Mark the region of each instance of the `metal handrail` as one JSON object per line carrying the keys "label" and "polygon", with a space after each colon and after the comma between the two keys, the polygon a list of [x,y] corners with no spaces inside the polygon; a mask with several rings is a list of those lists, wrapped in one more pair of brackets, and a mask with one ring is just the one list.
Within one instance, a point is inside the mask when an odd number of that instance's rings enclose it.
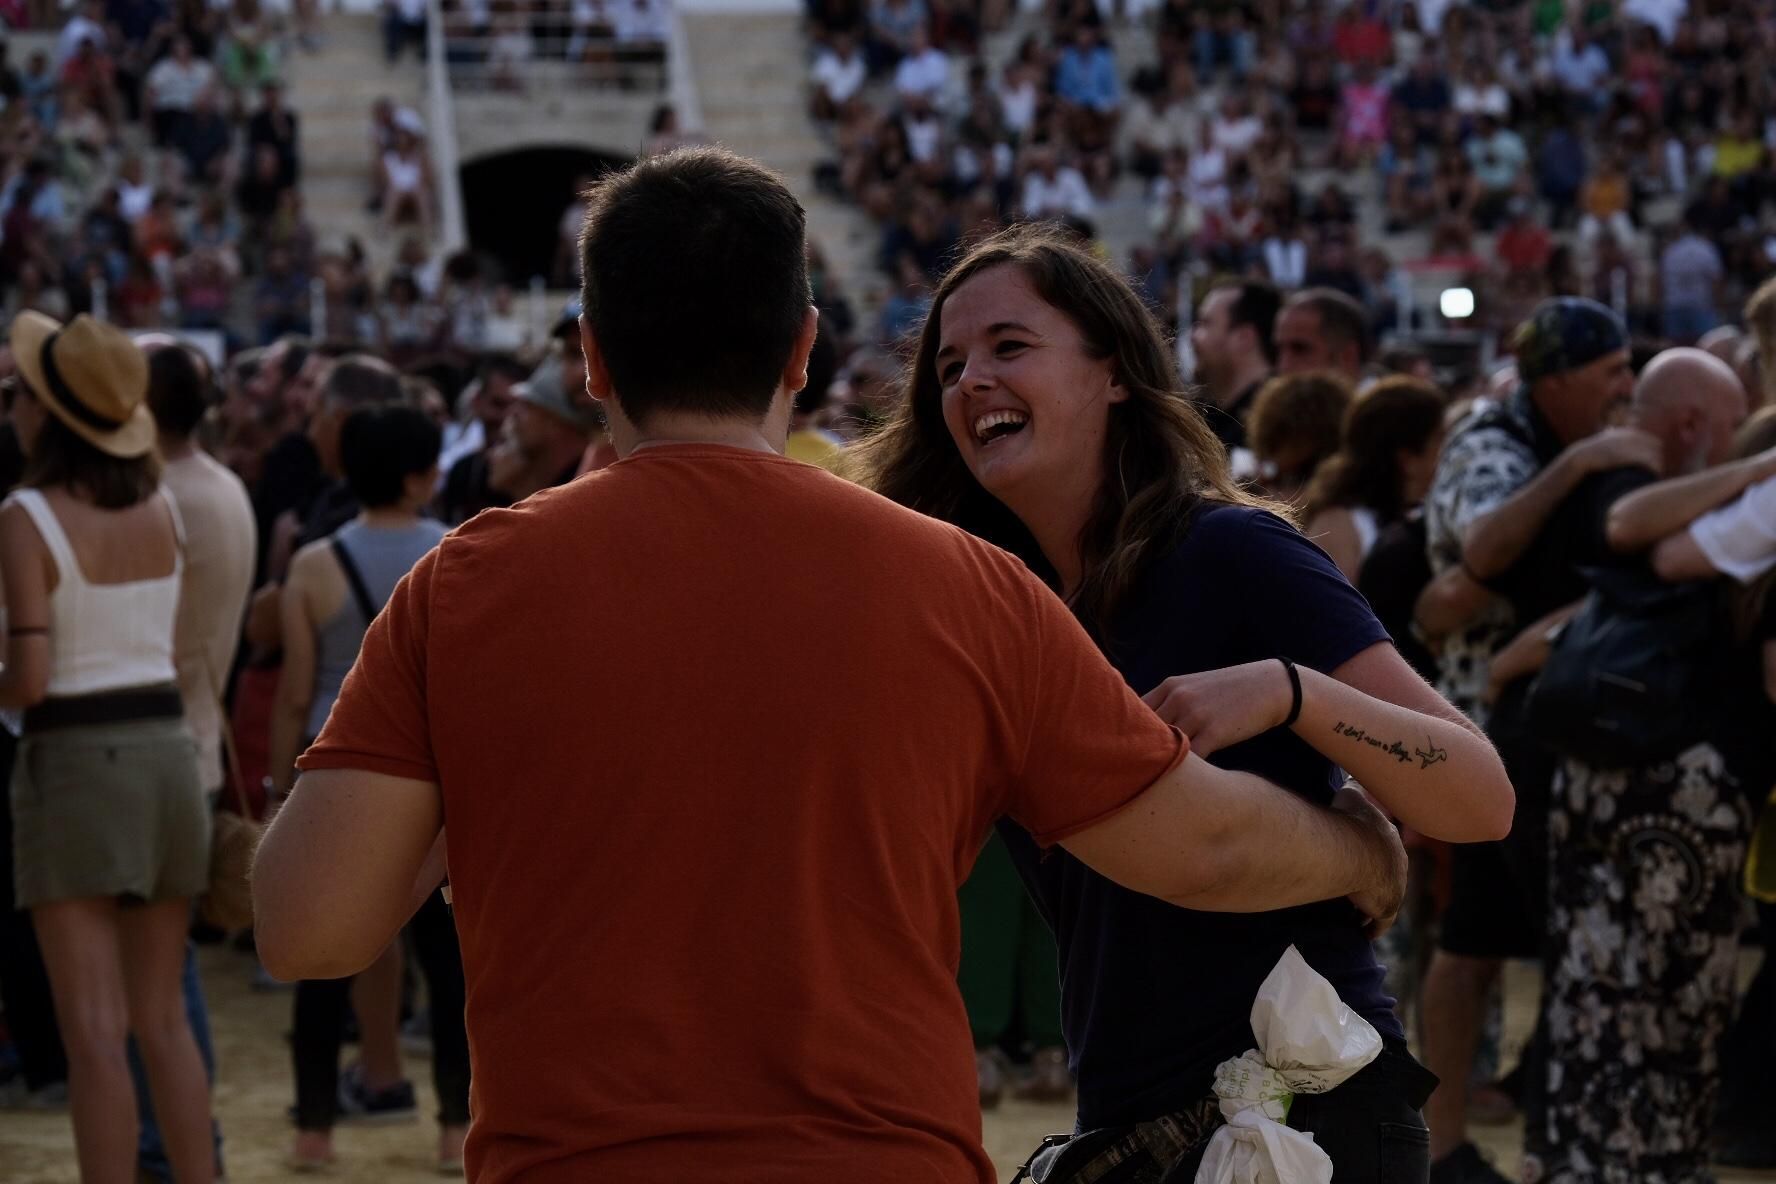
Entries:
{"label": "metal handrail", "polygon": [[538,35],[529,29],[524,30],[522,55],[508,56],[502,44],[503,31],[491,30],[451,31],[444,37],[449,78],[454,85],[466,88],[503,87],[524,91],[537,84],[576,87],[607,86],[647,92],[664,90],[669,78],[670,39],[654,42],[627,41],[611,36],[585,36],[567,33]]}
{"label": "metal handrail", "polygon": [[467,244],[459,162],[460,153],[448,67],[445,54],[444,15],[441,0],[428,0],[427,43],[427,80],[430,111],[431,149],[439,189],[441,245],[445,253],[455,253]]}
{"label": "metal handrail", "polygon": [[688,36],[684,22],[682,4],[675,2],[669,2],[667,59],[669,98],[678,118],[679,126],[688,133],[700,134],[705,130]]}

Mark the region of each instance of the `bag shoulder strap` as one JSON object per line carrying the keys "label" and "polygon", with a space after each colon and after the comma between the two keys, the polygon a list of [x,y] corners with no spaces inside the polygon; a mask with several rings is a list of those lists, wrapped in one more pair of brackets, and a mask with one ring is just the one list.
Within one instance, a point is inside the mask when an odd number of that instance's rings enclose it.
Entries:
{"label": "bag shoulder strap", "polygon": [[366,626],[378,615],[378,610],[359,569],[342,540],[336,535],[330,539],[330,547],[346,578],[354,599],[363,616]]}

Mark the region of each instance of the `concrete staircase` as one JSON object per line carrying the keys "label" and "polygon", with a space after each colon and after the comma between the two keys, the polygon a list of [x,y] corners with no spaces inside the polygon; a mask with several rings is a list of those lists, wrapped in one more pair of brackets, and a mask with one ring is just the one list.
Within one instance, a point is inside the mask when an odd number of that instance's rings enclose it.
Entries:
{"label": "concrete staircase", "polygon": [[800,28],[799,11],[782,12],[686,12],[682,19],[708,137],[779,172],[806,209],[809,237],[819,245],[863,325],[870,325],[886,294],[886,281],[874,267],[873,258],[881,232],[863,212],[814,189],[813,167],[836,156],[807,114],[806,88],[808,43]]}
{"label": "concrete staircase", "polygon": [[395,255],[402,235],[384,233],[378,218],[366,210],[370,178],[369,113],[374,100],[383,96],[426,115],[425,65],[408,51],[395,67],[384,63],[377,16],[333,11],[325,17],[321,52],[308,54],[292,45],[287,67],[288,103],[299,114],[302,163],[302,189],[307,215],[318,234],[322,249],[337,248],[354,236],[365,246],[374,272],[381,275]]}

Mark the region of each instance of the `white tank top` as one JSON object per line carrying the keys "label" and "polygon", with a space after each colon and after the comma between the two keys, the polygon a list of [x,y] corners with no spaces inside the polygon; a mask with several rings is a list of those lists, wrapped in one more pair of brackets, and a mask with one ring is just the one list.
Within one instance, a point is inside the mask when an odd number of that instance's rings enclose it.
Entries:
{"label": "white tank top", "polygon": [[1354,506],[1349,509],[1353,524],[1359,539],[1361,558],[1367,558],[1378,538],[1380,528],[1375,512],[1367,507]]}
{"label": "white tank top", "polygon": [[55,698],[175,682],[174,631],[184,563],[184,531],[176,508],[163,489],[156,494],[170,511],[178,538],[174,570],[168,577],[111,584],[94,584],[85,579],[64,529],[40,490],[22,488],[6,499],[21,506],[29,515],[55,561],[60,577],[50,597],[50,630],[51,664],[47,695]]}
{"label": "white tank top", "polygon": [[421,187],[422,177],[421,164],[417,161],[407,161],[394,151],[384,153],[383,162],[387,172],[390,189],[399,194],[417,193]]}

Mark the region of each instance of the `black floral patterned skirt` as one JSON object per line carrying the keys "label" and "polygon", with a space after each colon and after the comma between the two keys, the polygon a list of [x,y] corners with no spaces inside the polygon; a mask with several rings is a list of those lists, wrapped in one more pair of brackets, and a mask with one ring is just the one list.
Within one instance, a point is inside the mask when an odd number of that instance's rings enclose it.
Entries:
{"label": "black floral patterned skirt", "polygon": [[1702,743],[1669,760],[1641,769],[1598,769],[1568,758],[1555,774],[1549,820],[1551,907],[1544,1002],[1548,1036],[1546,1121],[1526,1131],[1525,1181],[1556,1184],[1699,1184],[1708,1180],[1709,1135],[1718,1083],[1718,1042],[1732,1019],[1742,901],[1739,881],[1752,819],[1739,782],[1714,744]]}

